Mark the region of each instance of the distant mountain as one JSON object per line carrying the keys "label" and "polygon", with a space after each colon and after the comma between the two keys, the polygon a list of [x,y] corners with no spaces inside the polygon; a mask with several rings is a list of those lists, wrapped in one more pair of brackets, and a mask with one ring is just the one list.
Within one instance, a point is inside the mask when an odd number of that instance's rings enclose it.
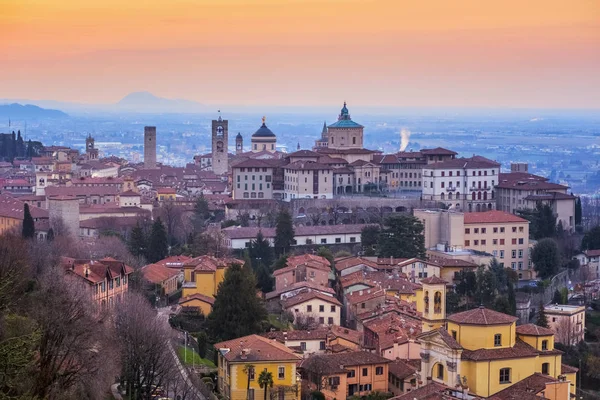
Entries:
{"label": "distant mountain", "polygon": [[0,104],[0,118],[12,118],[16,119],[29,118],[65,118],[69,115],[59,110],[49,109],[42,108],[34,105],[28,104],[24,105],[16,103],[11,104]]}
{"label": "distant mountain", "polygon": [[205,106],[199,103],[193,101],[182,99],[169,99],[156,96],[148,92],[144,91],[131,93],[126,96],[115,105],[122,110],[142,112],[166,112],[170,113],[175,112],[197,112],[205,110]]}

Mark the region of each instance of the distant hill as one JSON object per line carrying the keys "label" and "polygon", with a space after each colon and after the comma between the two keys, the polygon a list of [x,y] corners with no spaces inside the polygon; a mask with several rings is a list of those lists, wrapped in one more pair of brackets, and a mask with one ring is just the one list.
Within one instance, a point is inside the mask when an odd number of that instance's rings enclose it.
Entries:
{"label": "distant hill", "polygon": [[65,118],[69,115],[59,110],[49,109],[45,109],[34,105],[28,104],[24,105],[16,103],[11,104],[0,104],[0,118],[12,118],[16,119],[29,118]]}
{"label": "distant hill", "polygon": [[115,105],[122,110],[148,112],[194,112],[203,111],[205,107],[200,103],[183,99],[169,99],[156,96],[148,92],[145,91],[141,92],[136,92],[128,94]]}

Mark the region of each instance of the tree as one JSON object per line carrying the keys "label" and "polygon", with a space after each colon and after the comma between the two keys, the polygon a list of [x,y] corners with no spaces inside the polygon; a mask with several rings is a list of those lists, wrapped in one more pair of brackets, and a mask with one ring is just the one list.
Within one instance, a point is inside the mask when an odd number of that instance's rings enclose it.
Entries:
{"label": "tree", "polygon": [[361,243],[366,256],[375,256],[375,250],[374,248],[378,241],[379,236],[380,232],[380,227],[377,225],[370,225],[364,227],[361,232]]}
{"label": "tree", "polygon": [[493,307],[493,302],[496,296],[497,288],[496,275],[489,269],[487,269],[481,266],[477,269],[476,276],[476,298],[480,305],[488,307]]}
{"label": "tree", "polygon": [[154,263],[163,259],[167,257],[169,252],[168,248],[168,244],[167,233],[163,224],[159,216],[153,224],[150,236],[148,240],[148,244],[147,259],[149,263]]}
{"label": "tree", "polygon": [[201,232],[206,225],[206,221],[210,218],[210,214],[209,205],[203,194],[201,194],[196,201],[194,208],[194,212],[192,220],[193,220],[194,232]]}
{"label": "tree", "polygon": [[600,226],[596,226],[585,233],[585,234],[582,240],[581,246],[582,250],[593,250],[600,249]]}
{"label": "tree", "polygon": [[387,218],[383,229],[378,238],[378,257],[385,257],[408,258],[425,258],[426,251],[424,237],[423,233],[424,229],[423,225],[419,219],[413,216],[407,215],[395,215]]}
{"label": "tree", "polygon": [[117,306],[117,311],[115,315],[115,323],[122,362],[122,375],[125,381],[129,398],[136,399],[149,399],[153,398],[152,388],[165,385],[173,379],[173,371],[179,373],[173,359],[169,345],[171,338],[171,328],[162,319],[158,318],[148,302],[142,295],[131,293],[121,302]]}
{"label": "tree", "polygon": [[516,296],[513,283],[512,282],[508,282],[508,291],[507,296],[509,308],[508,309],[508,314],[515,316],[517,315],[517,311]]}
{"label": "tree", "polygon": [[32,216],[30,212],[29,206],[26,202],[24,205],[24,217],[22,227],[22,234],[23,238],[28,239],[33,239],[35,236],[35,230],[34,221]]}
{"label": "tree", "polygon": [[273,262],[273,250],[270,244],[269,240],[266,239],[260,230],[257,235],[255,240],[251,241],[248,249],[250,258],[253,266],[258,266],[259,262],[265,265],[270,266]]}
{"label": "tree", "polygon": [[555,289],[552,300],[552,304],[562,304],[562,297],[560,291],[557,289],[556,291]]}
{"label": "tree", "polygon": [[316,255],[326,258],[329,262],[331,267],[333,268],[334,266],[334,257],[330,249],[324,246],[322,246],[318,248]]}
{"label": "tree", "polygon": [[556,232],[557,218],[552,209],[549,205],[538,202],[535,209],[531,210],[522,210],[518,212],[520,216],[530,221],[530,235],[533,239],[538,240],[543,238],[554,237]]}
{"label": "tree", "polygon": [[273,377],[272,373],[265,370],[262,370],[258,377],[258,383],[260,387],[260,388],[264,388],[264,400],[267,400],[267,392],[268,388],[272,388],[274,384]]}
{"label": "tree", "polygon": [[247,376],[247,391],[246,396],[247,400],[250,400],[250,394],[249,389],[250,391],[250,386],[251,376],[254,375],[255,371],[255,366],[252,364],[246,364],[243,369],[243,371]]}
{"label": "tree", "polygon": [[148,248],[147,239],[145,234],[142,228],[138,222],[135,227],[131,230],[129,242],[128,244],[129,250],[133,256],[140,257],[147,257],[147,252]]}
{"label": "tree", "polygon": [[459,295],[468,297],[472,297],[474,295],[477,288],[477,276],[475,272],[467,270],[461,270],[458,275],[458,282],[456,286],[456,291]]}
{"label": "tree", "polygon": [[578,197],[577,197],[575,205],[575,216],[574,214],[575,224],[576,226],[580,226],[582,222],[582,206],[581,199]]}
{"label": "tree", "polygon": [[546,314],[544,305],[542,301],[540,301],[538,314],[537,318],[536,325],[545,328],[549,328],[548,319]]}
{"label": "tree", "polygon": [[25,295],[25,290],[29,281],[33,276],[33,271],[26,257],[31,255],[26,242],[23,238],[13,234],[5,234],[0,237],[0,312],[6,309],[10,309],[16,303]]}
{"label": "tree", "polygon": [[275,238],[274,245],[276,255],[280,256],[280,255],[288,253],[292,244],[294,240],[295,234],[293,223],[291,215],[287,209],[282,209],[279,213],[277,217]]}
{"label": "tree", "polygon": [[532,250],[531,259],[534,264],[534,267],[538,274],[542,279],[547,279],[555,275],[558,271],[561,261],[558,247],[556,242],[553,239],[547,238],[541,240],[536,243]]}
{"label": "tree", "polygon": [[205,358],[207,353],[207,346],[209,342],[209,338],[206,332],[204,331],[199,331],[195,336],[196,339],[198,344],[198,354],[199,354],[201,358]]}
{"label": "tree", "polygon": [[254,268],[257,280],[258,286],[263,293],[267,293],[273,291],[273,280],[272,273],[269,267],[260,261],[259,260],[257,266]]}
{"label": "tree", "polygon": [[51,228],[49,228],[47,235],[47,236],[46,240],[50,242],[54,240],[55,235],[54,234],[54,230]]}
{"label": "tree", "polygon": [[272,270],[274,271],[287,267],[287,263],[288,255],[283,255],[277,259],[273,264],[272,266]]}
{"label": "tree", "polygon": [[256,294],[256,279],[250,268],[244,268],[236,263],[227,268],[223,281],[219,285],[212,311],[209,315],[207,321],[208,330],[212,338],[226,340],[262,332],[267,313],[262,301]]}

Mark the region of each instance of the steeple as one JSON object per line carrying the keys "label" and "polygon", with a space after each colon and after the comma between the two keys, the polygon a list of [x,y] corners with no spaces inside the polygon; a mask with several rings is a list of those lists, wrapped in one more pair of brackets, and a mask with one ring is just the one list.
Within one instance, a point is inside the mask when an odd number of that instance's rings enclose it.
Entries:
{"label": "steeple", "polygon": [[301,149],[300,144],[298,141],[297,146],[297,150],[299,151]]}
{"label": "steeple", "polygon": [[349,113],[347,106],[347,104],[344,100],[344,104],[340,114],[338,120],[349,120],[351,119]]}
{"label": "steeple", "polygon": [[324,123],[322,131],[322,139],[326,140],[327,138],[327,128],[326,121],[324,121]]}

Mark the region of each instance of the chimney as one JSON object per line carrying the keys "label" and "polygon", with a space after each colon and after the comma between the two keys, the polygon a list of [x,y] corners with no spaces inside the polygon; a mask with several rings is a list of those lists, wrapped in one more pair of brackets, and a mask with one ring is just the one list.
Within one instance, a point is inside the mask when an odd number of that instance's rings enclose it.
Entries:
{"label": "chimney", "polygon": [[89,277],[89,266],[86,264],[85,263],[84,269],[84,273],[86,278]]}

